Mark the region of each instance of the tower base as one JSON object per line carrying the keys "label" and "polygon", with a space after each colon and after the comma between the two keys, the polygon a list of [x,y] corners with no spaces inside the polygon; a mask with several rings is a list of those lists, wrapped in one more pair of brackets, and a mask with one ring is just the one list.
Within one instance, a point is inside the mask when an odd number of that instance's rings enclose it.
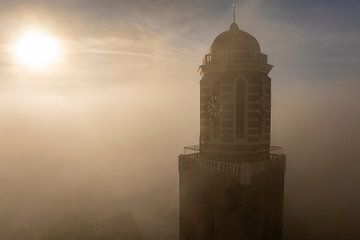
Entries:
{"label": "tower base", "polygon": [[282,236],[283,203],[284,185],[284,175],[286,162],[284,154],[270,154],[270,159],[254,163],[228,162],[203,159],[200,154],[179,155],[180,189],[180,240],[200,240],[204,239],[227,240],[243,239],[248,240],[280,240]]}

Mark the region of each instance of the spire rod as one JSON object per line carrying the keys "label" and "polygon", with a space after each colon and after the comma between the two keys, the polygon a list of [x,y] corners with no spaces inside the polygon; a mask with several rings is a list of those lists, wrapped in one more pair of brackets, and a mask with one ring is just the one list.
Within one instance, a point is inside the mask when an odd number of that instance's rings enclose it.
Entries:
{"label": "spire rod", "polygon": [[236,23],[236,4],[237,0],[234,0],[233,3],[233,23]]}

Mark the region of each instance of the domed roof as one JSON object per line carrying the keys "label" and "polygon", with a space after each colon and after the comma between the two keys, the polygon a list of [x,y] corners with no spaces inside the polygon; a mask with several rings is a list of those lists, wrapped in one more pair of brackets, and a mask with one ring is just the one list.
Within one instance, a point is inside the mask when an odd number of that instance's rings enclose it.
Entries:
{"label": "domed roof", "polygon": [[232,23],[229,30],[222,33],[215,39],[211,47],[210,52],[210,53],[214,53],[228,51],[249,51],[260,52],[260,46],[258,42],[255,37],[254,37],[250,34],[239,29],[239,27],[236,23]]}

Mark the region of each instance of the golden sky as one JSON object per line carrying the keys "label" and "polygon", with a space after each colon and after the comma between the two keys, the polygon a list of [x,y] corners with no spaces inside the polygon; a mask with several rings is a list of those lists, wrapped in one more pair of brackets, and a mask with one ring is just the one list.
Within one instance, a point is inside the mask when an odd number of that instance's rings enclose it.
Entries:
{"label": "golden sky", "polygon": [[[130,209],[150,236],[152,227],[160,225],[172,231],[177,225],[172,222],[152,222],[152,216],[162,213],[167,219],[177,212],[177,156],[185,145],[197,144],[199,134],[199,75],[197,69],[215,37],[221,32],[226,30],[231,22],[231,2],[225,5],[223,1],[150,1],[109,1],[80,0],[74,1],[0,1],[0,135],[1,188],[7,197],[1,198],[0,211],[8,207],[20,218],[24,212],[45,212],[43,205],[56,200],[74,202],[74,209],[86,212],[81,196],[85,196],[87,206],[94,207],[92,214],[100,214],[100,209],[105,209],[103,215],[119,209]],[[340,193],[351,204],[360,199],[360,194],[355,189],[352,196],[348,195],[349,182],[358,182],[359,152],[356,139],[360,134],[357,125],[360,119],[358,104],[359,48],[358,15],[359,5],[354,2],[352,6],[341,3],[327,4],[323,1],[316,3],[305,1],[298,5],[284,4],[280,1],[239,1],[238,22],[241,28],[253,34],[259,41],[263,52],[269,55],[269,63],[275,66],[271,74],[273,81],[272,143],[283,145],[288,156],[287,204],[292,206],[299,198],[303,207],[323,204],[323,197],[334,198]],[[32,71],[14,62],[11,47],[28,28],[44,29],[62,43],[62,60],[43,71]],[[344,201],[333,203],[339,208],[344,207]],[[312,193],[307,195],[297,189],[306,189]],[[22,198],[28,198],[28,203],[23,205]],[[153,206],[167,206],[165,210]],[[149,199],[144,204],[138,199]]]}

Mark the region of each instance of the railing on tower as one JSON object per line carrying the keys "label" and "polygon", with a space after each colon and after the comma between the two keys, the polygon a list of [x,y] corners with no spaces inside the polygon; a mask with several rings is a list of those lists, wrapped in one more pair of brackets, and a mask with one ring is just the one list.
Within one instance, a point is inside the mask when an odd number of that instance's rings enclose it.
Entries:
{"label": "railing on tower", "polygon": [[[273,146],[270,146],[269,150],[258,150],[253,152],[254,154],[259,153],[266,151],[266,152],[269,151],[270,155],[279,155],[283,154],[283,152],[282,147],[278,146],[271,145]],[[184,149],[184,153],[185,155],[192,154],[199,154],[200,152],[200,145],[191,145],[189,146],[185,146]]]}
{"label": "railing on tower", "polygon": [[219,63],[224,62],[235,62],[233,63],[240,62],[252,62],[256,63],[267,64],[268,58],[267,60],[267,55],[258,52],[248,51],[229,51],[225,52],[213,53],[205,55],[204,62],[203,60],[203,65]]}
{"label": "railing on tower", "polygon": [[185,146],[184,149],[184,154],[191,153],[199,153],[200,151],[200,146],[198,145],[192,145],[190,146]]}
{"label": "railing on tower", "polygon": [[[285,155],[284,155],[281,147],[277,146],[272,146],[268,149],[270,157],[264,161],[252,163],[246,162],[230,162],[218,161],[206,159],[201,158],[200,151],[200,146],[196,145],[184,147],[184,154],[180,155],[179,162],[179,170],[201,170],[206,171],[212,174],[218,175],[222,175],[231,176],[240,180],[242,184],[247,185],[251,184],[251,179],[253,174],[257,172],[264,171],[268,169],[281,169],[285,172]],[[265,151],[254,151],[254,154],[259,153]]]}

